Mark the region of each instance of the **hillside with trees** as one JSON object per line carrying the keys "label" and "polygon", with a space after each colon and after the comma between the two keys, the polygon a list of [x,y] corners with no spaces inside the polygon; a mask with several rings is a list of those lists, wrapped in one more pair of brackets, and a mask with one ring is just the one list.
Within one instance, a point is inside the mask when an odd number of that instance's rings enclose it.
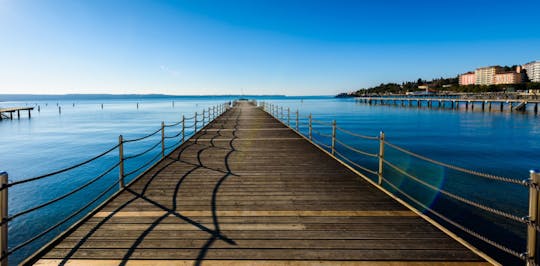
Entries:
{"label": "hillside with trees", "polygon": [[[417,79],[416,81],[412,81],[400,83],[382,83],[376,86],[368,88],[363,88],[351,93],[341,93],[338,97],[357,96],[391,94],[405,94],[408,92],[412,92],[425,90],[418,87],[421,86],[428,86],[429,90],[438,94],[461,93],[474,93],[497,92],[501,92],[527,90],[540,90],[540,83],[527,82],[520,84],[483,85],[469,85],[463,86],[459,85],[459,77],[458,76],[451,78],[443,78],[443,77],[430,80]],[[511,71],[515,71],[516,66],[506,66],[502,68]]]}

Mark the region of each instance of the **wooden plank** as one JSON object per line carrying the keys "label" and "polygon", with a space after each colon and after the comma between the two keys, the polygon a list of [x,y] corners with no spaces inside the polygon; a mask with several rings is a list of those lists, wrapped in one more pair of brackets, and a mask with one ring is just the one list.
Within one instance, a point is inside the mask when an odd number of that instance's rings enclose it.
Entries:
{"label": "wooden plank", "polygon": [[[462,249],[430,250],[401,250],[386,249],[382,250],[370,249],[316,249],[312,248],[306,249],[261,249],[253,248],[245,249],[232,248],[228,249],[212,249],[206,250],[205,260],[214,260],[235,259],[240,258],[250,260],[284,260],[293,258],[297,260],[361,260],[365,261],[370,260],[409,260],[414,261],[418,260],[427,261],[447,260],[460,261],[468,261],[476,259],[476,255],[467,250]],[[171,249],[150,248],[142,249],[137,248],[133,250],[108,248],[102,249],[94,248],[96,249],[79,249],[70,257],[74,259],[90,258],[93,259],[116,259],[124,257],[129,253],[129,259],[135,260],[140,259],[192,259],[198,257],[202,248],[186,249],[177,248]],[[55,248],[43,258],[54,259],[63,258],[71,252],[71,249]]]}
{"label": "wooden plank", "polygon": [[[315,261],[273,260],[272,261],[250,260],[205,260],[203,265],[214,266],[277,266],[313,266],[311,265],[323,266],[402,266],[406,265],[411,266],[469,266],[492,265],[486,262],[456,262],[412,261],[368,261],[364,262],[360,261]],[[196,260],[131,260],[125,265],[140,266],[191,266],[196,264]],[[121,260],[106,260],[84,259],[69,260],[65,265],[67,266],[90,265],[116,266],[126,262]],[[36,265],[46,266],[51,265],[57,265],[62,264],[63,260],[47,259],[39,261]]]}

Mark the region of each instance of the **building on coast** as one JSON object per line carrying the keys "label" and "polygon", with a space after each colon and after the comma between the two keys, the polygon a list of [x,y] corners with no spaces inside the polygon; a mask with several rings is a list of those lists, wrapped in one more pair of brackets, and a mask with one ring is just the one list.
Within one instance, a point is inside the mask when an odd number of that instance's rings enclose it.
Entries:
{"label": "building on coast", "polygon": [[502,71],[500,66],[488,66],[490,67],[485,67],[477,68],[475,71],[476,80],[475,83],[477,85],[490,85],[495,84],[495,79],[496,74],[502,72]]}
{"label": "building on coast", "polygon": [[529,80],[532,82],[540,82],[540,61],[536,60],[538,61],[533,61],[525,64],[523,65],[523,69],[524,69],[527,75]]}
{"label": "building on coast", "polygon": [[469,72],[468,72],[459,76],[459,85],[463,86],[468,85],[474,85],[476,81],[476,77],[475,72],[471,72],[473,71]]}
{"label": "building on coast", "polygon": [[[469,72],[459,75],[459,84],[463,86],[466,85],[490,85],[513,84],[518,84],[523,83],[524,79],[524,73],[521,66],[517,66],[511,70],[498,66],[490,66],[486,67],[482,67],[478,68],[473,72]],[[538,73],[540,74],[540,65],[539,63]],[[533,65],[531,69],[535,70]]]}

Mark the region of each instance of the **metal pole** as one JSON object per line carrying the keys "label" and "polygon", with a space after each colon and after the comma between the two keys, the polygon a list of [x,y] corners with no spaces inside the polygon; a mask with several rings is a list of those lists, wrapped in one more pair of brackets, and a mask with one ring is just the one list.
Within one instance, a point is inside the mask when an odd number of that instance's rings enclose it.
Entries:
{"label": "metal pole", "polygon": [[121,191],[125,186],[124,179],[124,160],[123,141],[123,136],[121,135],[119,135],[119,140],[118,138],[119,144],[119,187]]}
{"label": "metal pole", "polygon": [[283,120],[284,118],[283,106],[280,107],[281,111],[280,119]]}
{"label": "metal pole", "polygon": [[204,128],[205,122],[205,109],[203,109],[202,118],[202,125]]}
{"label": "metal pole", "polygon": [[331,152],[333,156],[335,153],[335,147],[336,131],[336,120],[333,120],[332,123],[332,139]]}
{"label": "metal pole", "polygon": [[7,255],[8,251],[8,219],[7,221],[8,215],[8,172],[0,172],[0,215],[1,219],[0,238],[0,250],[2,259],[0,263],[1,266],[8,266],[8,259]]}
{"label": "metal pole", "polygon": [[162,158],[164,157],[165,151],[165,124],[162,120],[161,127],[161,150]]}
{"label": "metal pole", "polygon": [[288,107],[287,110],[287,123],[289,127],[290,125],[290,107]]}
{"label": "metal pole", "polygon": [[378,179],[378,184],[381,185],[382,183],[383,173],[384,155],[384,145],[385,135],[383,131],[382,132],[381,130],[379,139],[380,141],[379,160]]}
{"label": "metal pole", "polygon": [[297,108],[296,113],[296,131],[300,130],[299,129],[299,112]]}
{"label": "metal pole", "polygon": [[531,170],[529,182],[530,182],[529,193],[529,222],[527,228],[527,265],[536,265],[536,256],[537,238],[536,225],[539,218],[539,210],[538,206],[539,202],[539,195],[538,186],[540,183],[540,170]]}
{"label": "metal pole", "polygon": [[312,140],[312,115],[310,112],[309,117],[309,139]]}
{"label": "metal pole", "polygon": [[184,143],[185,139],[185,117],[186,116],[182,115],[182,132],[181,130],[182,138],[182,143]]}
{"label": "metal pole", "polygon": [[195,112],[194,121],[194,135],[197,131],[197,112]]}

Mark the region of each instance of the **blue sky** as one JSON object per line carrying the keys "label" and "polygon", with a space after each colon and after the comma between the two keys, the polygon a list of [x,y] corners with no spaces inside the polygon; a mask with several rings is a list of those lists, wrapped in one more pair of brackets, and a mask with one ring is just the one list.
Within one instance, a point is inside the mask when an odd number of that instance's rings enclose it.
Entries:
{"label": "blue sky", "polygon": [[540,59],[540,21],[538,17],[539,0],[506,1],[464,0],[442,1],[388,0],[373,1],[361,0],[308,1],[280,0],[209,1],[95,0],[0,0],[0,93],[162,93],[179,95],[190,94],[267,94],[312,95],[332,94],[372,86],[380,83],[453,76],[480,66],[521,64]]}

